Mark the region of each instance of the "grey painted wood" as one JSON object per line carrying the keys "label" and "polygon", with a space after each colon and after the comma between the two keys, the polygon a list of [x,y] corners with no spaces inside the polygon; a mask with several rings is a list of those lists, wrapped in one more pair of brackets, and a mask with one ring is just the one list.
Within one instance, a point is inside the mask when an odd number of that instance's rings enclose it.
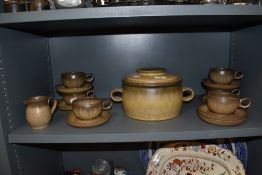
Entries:
{"label": "grey painted wood", "polygon": [[[252,105],[251,109],[262,113],[261,103],[262,105],[262,95],[261,91],[262,87],[262,80],[261,82],[262,73],[261,66],[262,62],[261,58],[262,58],[261,48],[262,42],[262,25],[238,31],[232,33],[232,67],[238,70],[243,71],[244,77],[241,81],[241,94],[246,97],[250,97],[252,101]],[[262,160],[262,153],[260,149],[262,145],[262,141],[261,137],[257,138],[252,138],[248,143],[249,152],[248,155],[249,156],[248,163],[248,174],[254,175],[258,175],[262,174],[262,168],[260,163]]]}
{"label": "grey painted wood", "polygon": [[260,150],[261,148],[262,142],[262,138],[260,137],[257,137],[253,138],[249,138],[251,139],[247,142],[248,148],[248,159],[247,174],[252,175],[260,175],[262,173],[262,169],[260,161],[261,163],[262,159],[262,151]]}
{"label": "grey painted wood", "polygon": [[69,9],[50,11],[33,12],[9,13],[0,14],[0,26],[11,28],[18,30],[44,35],[54,36],[63,35],[76,35],[104,33],[128,33],[132,32],[139,33],[143,31],[151,32],[172,31],[230,31],[249,26],[260,24],[262,23],[262,6],[222,6],[216,5],[212,6],[196,5],[175,5],[165,6],[140,6],[118,7],[85,8],[81,9]]}
{"label": "grey painted wood", "polygon": [[[10,164],[13,174],[39,174],[38,170],[31,168],[31,166],[40,167],[42,174],[50,173],[50,169],[43,168],[43,164],[47,166],[44,158],[52,157],[52,160],[55,160],[54,157],[58,157],[62,154],[56,155],[49,151],[37,150],[39,157],[35,157],[36,153],[33,148],[29,152],[25,147],[8,143],[7,138],[7,134],[23,123],[25,123],[25,109],[24,100],[30,96],[39,95],[50,95],[50,84],[49,79],[51,75],[49,71],[48,54],[47,46],[48,42],[45,38],[30,34],[4,29],[0,29],[0,39],[3,53],[1,57],[3,68],[1,71],[1,104],[1,121],[2,123],[4,136],[6,140],[2,142],[6,144],[6,150],[2,150],[3,152],[7,151]],[[60,162],[56,161],[50,161],[56,169],[60,169]],[[6,168],[8,168],[8,161],[6,158]],[[34,159],[42,157],[37,161]]]}
{"label": "grey painted wood", "polygon": [[[112,89],[121,86],[121,80],[125,75],[133,73],[139,67],[163,67],[167,68],[168,72],[182,76],[183,80],[183,86],[188,86],[193,88],[197,94],[201,94],[204,90],[201,86],[202,79],[207,77],[207,72],[210,67],[227,67],[229,54],[229,33],[174,33],[170,34],[164,34],[110,35],[94,36],[72,37],[62,37],[50,38],[50,52],[52,63],[54,86],[61,83],[60,77],[62,72],[73,71],[78,71],[91,72],[95,74],[94,89],[98,97],[110,97],[110,93]],[[58,96],[56,98],[62,98]]]}
{"label": "grey painted wood", "polygon": [[249,113],[249,119],[244,123],[237,126],[221,126],[211,125],[204,122],[197,116],[196,109],[199,105],[197,98],[194,102],[184,105],[181,114],[176,118],[169,120],[158,122],[149,122],[134,120],[124,115],[121,105],[114,105],[111,119],[106,124],[92,128],[75,128],[65,123],[64,119],[67,115],[65,112],[57,111],[49,127],[43,130],[35,131],[30,128],[27,124],[22,125],[13,132],[9,134],[8,138],[10,143],[100,143],[123,142],[159,141],[176,140],[184,140],[207,139],[217,138],[240,137],[258,136],[262,134],[262,122],[261,113],[252,109],[248,111]]}

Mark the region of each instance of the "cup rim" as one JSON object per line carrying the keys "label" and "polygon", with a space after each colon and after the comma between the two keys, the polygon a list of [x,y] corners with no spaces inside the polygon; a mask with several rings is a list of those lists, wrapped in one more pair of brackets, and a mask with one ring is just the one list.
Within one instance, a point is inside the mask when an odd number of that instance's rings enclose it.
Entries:
{"label": "cup rim", "polygon": [[32,103],[39,102],[43,102],[49,99],[49,96],[39,95],[41,96],[34,96],[30,97],[24,101],[26,102],[24,103]]}
{"label": "cup rim", "polygon": [[72,102],[72,105],[75,105],[73,106],[77,105],[81,105],[82,107],[83,103],[86,104],[86,102],[91,102],[87,104],[92,104],[90,105],[95,104],[103,102],[99,99],[95,97],[81,97],[79,98],[78,98]]}
{"label": "cup rim", "polygon": [[240,97],[238,95],[234,94],[231,92],[225,92],[221,91],[217,92],[213,91],[212,92],[208,92],[207,97],[208,99],[208,95],[209,96],[213,98],[217,98],[222,99],[220,98],[233,99],[239,99]]}
{"label": "cup rim", "polygon": [[232,71],[233,73],[233,70],[229,68],[219,67],[213,67],[209,69],[210,73],[211,71],[222,72],[226,72],[224,71],[231,72]]}
{"label": "cup rim", "polygon": [[76,72],[72,71],[74,72],[65,72],[61,74],[61,77],[64,78],[72,77],[72,76],[76,77],[77,75],[77,77],[86,76],[86,73],[84,72]]}

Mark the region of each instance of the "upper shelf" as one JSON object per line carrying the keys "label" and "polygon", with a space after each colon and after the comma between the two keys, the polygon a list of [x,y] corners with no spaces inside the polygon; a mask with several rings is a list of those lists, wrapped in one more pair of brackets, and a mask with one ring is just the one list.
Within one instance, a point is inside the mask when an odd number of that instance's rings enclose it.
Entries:
{"label": "upper shelf", "polygon": [[26,123],[16,129],[8,135],[9,141],[11,143],[102,143],[125,142],[163,141],[176,140],[184,140],[207,139],[239,137],[258,136],[262,136],[262,118],[260,113],[255,111],[252,107],[247,111],[249,115],[247,121],[237,126],[219,126],[208,124],[201,120],[197,115],[196,110],[199,105],[199,101],[196,99],[187,104],[184,104],[181,114],[177,117],[173,119],[162,121],[153,122],[145,121],[140,121],[127,117],[123,112],[121,105],[118,104],[113,106],[111,119],[103,125],[91,128],[75,128],[68,125],[64,120],[67,114],[65,112],[57,111],[51,122],[49,127],[41,130],[34,130]]}
{"label": "upper shelf", "polygon": [[119,33],[164,32],[178,32],[227,31],[231,31],[251,26],[262,24],[262,6],[252,5],[248,6],[220,5],[157,5],[153,6],[137,6],[115,7],[107,7],[85,8],[73,9],[51,10],[36,12],[2,13],[0,15],[0,26],[26,32],[47,36],[81,35],[104,34]]}

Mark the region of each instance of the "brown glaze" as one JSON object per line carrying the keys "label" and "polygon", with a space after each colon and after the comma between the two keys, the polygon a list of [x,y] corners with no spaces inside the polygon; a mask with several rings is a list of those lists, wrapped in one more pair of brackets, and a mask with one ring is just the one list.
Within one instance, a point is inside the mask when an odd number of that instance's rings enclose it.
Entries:
{"label": "brown glaze", "polygon": [[94,91],[92,90],[89,91],[81,93],[65,94],[63,96],[64,101],[69,105],[72,105],[72,102],[77,99],[79,98],[86,97],[94,97],[95,95]]}
{"label": "brown glaze", "polygon": [[82,120],[88,120],[93,119],[97,117],[101,114],[103,110],[107,110],[111,108],[112,106],[112,102],[106,101],[101,101],[101,100],[97,98],[93,98],[85,97],[84,98],[80,98],[73,101],[72,106],[72,110],[75,116]]}
{"label": "brown glaze", "polygon": [[[39,96],[34,96],[36,97],[32,97],[26,100],[25,103],[27,105],[26,110],[26,119],[29,124],[34,129],[40,129],[48,127],[49,123],[51,119],[51,116],[56,108],[57,102],[53,97]],[[49,103],[52,103],[52,106],[50,110]]]}
{"label": "brown glaze", "polygon": [[[170,74],[168,74],[164,68],[138,68],[136,74],[132,74],[127,76],[122,79],[122,88],[117,88],[111,91],[111,98],[115,101],[122,101],[124,111],[126,115],[134,119],[150,121],[164,120],[176,117],[180,112],[183,101],[188,101],[192,99],[194,95],[193,89],[183,87],[182,88],[180,84],[182,80],[179,76]],[[185,92],[190,95],[186,96],[182,96]]]}
{"label": "brown glaze", "polygon": [[94,78],[93,74],[89,73],[86,74],[85,72],[66,72],[61,74],[61,79],[64,86],[68,88],[78,88],[84,86],[84,85],[87,81],[88,83],[92,82]]}
{"label": "brown glaze", "polygon": [[70,112],[66,118],[65,119],[66,122],[70,125],[74,127],[81,128],[86,128],[93,127],[104,124],[105,123],[110,119],[111,115],[111,114],[110,110],[105,110],[107,111],[103,111],[100,116],[93,119],[86,120],[82,120],[75,116],[73,112]]}
{"label": "brown glaze", "polygon": [[[116,88],[111,93],[111,98],[115,101],[122,101],[125,114],[128,116],[135,119],[142,120],[151,121],[164,120],[176,117],[180,112],[183,101],[188,101],[192,99],[194,95],[193,89],[187,88],[183,88],[179,85],[174,85],[170,87],[160,87],[148,88],[136,87],[125,85],[124,84],[122,89]],[[183,92],[187,91],[190,95],[186,97],[183,97]],[[122,93],[122,97],[115,95],[118,93]]]}
{"label": "brown glaze", "polygon": [[241,98],[237,95],[229,92],[213,91],[214,92],[209,92],[207,95],[207,105],[210,111],[220,114],[233,114],[237,109],[238,108],[244,108],[242,109],[248,108],[251,104],[251,103],[250,99],[246,98]]}
{"label": "brown glaze", "polygon": [[21,9],[19,1],[15,0],[11,0],[7,1],[3,1],[4,5],[4,11],[7,12],[17,12],[21,11]]}
{"label": "brown glaze", "polygon": [[224,90],[229,90],[238,89],[240,86],[240,82],[237,80],[232,81],[230,84],[220,84],[211,82],[209,79],[203,79],[203,81],[202,82],[205,87],[210,88]]}
{"label": "brown glaze", "polygon": [[29,10],[32,11],[40,11],[50,9],[49,6],[49,4],[47,0],[32,0],[29,5]]}
{"label": "brown glaze", "polygon": [[60,110],[69,111],[73,110],[72,109],[72,105],[68,105],[64,100],[59,100],[58,103],[58,105],[57,105]]}
{"label": "brown glaze", "polygon": [[197,112],[200,118],[208,123],[219,125],[237,125],[242,123],[243,122],[247,119],[247,111],[243,109],[237,109],[234,114],[231,114],[227,115],[214,113],[209,110],[207,106],[208,105],[201,105],[197,110]]}
{"label": "brown glaze", "polygon": [[61,84],[57,85],[56,84],[56,89],[58,93],[63,94],[70,94],[79,93],[83,93],[93,88],[91,84],[87,83],[82,87],[76,88],[68,88]]}
{"label": "brown glaze", "polygon": [[238,72],[231,70],[233,69],[223,68],[210,68],[209,73],[208,71],[208,76],[211,81],[215,83],[222,84],[227,84],[231,83],[234,79],[241,79],[243,76],[242,72]]}

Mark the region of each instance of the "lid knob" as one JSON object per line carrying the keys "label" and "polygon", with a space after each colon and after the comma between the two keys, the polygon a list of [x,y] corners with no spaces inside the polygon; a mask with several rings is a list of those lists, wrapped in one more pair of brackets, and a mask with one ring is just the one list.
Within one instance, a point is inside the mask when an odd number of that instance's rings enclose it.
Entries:
{"label": "lid knob", "polygon": [[137,74],[141,76],[156,76],[165,75],[166,73],[166,69],[164,68],[153,67],[149,67],[147,68],[140,68],[136,70]]}

